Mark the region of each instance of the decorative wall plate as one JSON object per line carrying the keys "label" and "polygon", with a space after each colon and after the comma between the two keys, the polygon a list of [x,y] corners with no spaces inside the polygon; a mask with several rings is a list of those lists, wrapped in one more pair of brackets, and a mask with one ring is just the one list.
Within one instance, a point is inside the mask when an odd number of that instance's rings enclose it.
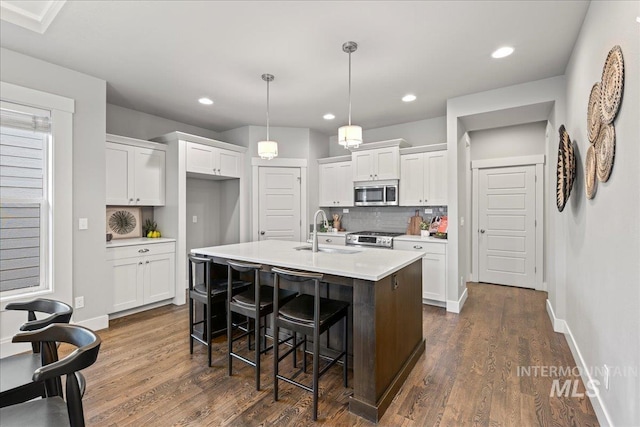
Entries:
{"label": "decorative wall plate", "polygon": [[613,124],[606,125],[603,125],[601,129],[595,144],[596,169],[598,180],[605,183],[609,179],[614,162],[615,152],[615,129]]}
{"label": "decorative wall plate", "polygon": [[616,45],[609,51],[603,68],[601,84],[601,116],[603,125],[612,123],[619,109],[623,91],[624,77],[624,62],[622,52],[620,46]]}
{"label": "decorative wall plate", "polygon": [[558,149],[557,170],[557,174],[556,197],[558,210],[562,212],[570,195],[575,178],[575,171],[576,167],[575,160],[575,156],[572,142],[564,126],[560,125],[559,132],[560,140]]}
{"label": "decorative wall plate", "polygon": [[586,195],[588,199],[593,199],[596,193],[596,187],[597,183],[596,178],[596,162],[595,149],[593,145],[589,145],[586,153],[585,164],[585,187]]}
{"label": "decorative wall plate", "polygon": [[587,116],[587,122],[588,138],[591,143],[595,143],[597,137],[601,126],[601,86],[599,82],[593,85],[589,98]]}
{"label": "decorative wall plate", "polygon": [[137,237],[141,237],[141,209],[138,207],[133,208],[127,207],[114,207],[106,209],[106,232],[113,234],[113,239],[117,239]]}

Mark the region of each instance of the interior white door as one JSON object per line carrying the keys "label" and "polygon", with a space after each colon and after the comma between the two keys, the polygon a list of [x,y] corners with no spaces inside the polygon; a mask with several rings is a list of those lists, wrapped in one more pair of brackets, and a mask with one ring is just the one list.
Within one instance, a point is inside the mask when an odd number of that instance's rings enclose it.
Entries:
{"label": "interior white door", "polygon": [[535,166],[515,166],[479,170],[478,195],[478,233],[479,281],[483,282],[534,288],[536,271],[535,265],[536,257],[535,229],[536,225]]}
{"label": "interior white door", "polygon": [[259,167],[259,240],[265,240],[269,239],[278,240],[300,241],[301,235],[301,168]]}

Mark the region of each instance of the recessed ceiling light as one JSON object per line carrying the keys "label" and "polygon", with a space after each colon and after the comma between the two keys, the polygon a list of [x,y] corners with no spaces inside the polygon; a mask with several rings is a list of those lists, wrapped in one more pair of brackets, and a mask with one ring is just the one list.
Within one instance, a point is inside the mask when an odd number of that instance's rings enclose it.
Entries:
{"label": "recessed ceiling light", "polygon": [[408,94],[403,97],[402,96],[402,101],[407,102],[411,102],[416,100],[418,98],[414,95],[412,94]]}
{"label": "recessed ceiling light", "polygon": [[512,54],[514,50],[514,48],[506,46],[507,47],[502,47],[498,49],[491,54],[492,57],[497,59],[506,57]]}
{"label": "recessed ceiling light", "polygon": [[335,119],[335,115],[330,113],[328,113],[323,116],[323,119],[327,120],[331,120]]}
{"label": "recessed ceiling light", "polygon": [[214,101],[207,97],[203,97],[198,99],[199,102],[204,105],[211,105],[215,102]]}
{"label": "recessed ceiling light", "polygon": [[636,20],[639,24],[640,22],[640,16],[638,16],[637,18],[636,16]]}

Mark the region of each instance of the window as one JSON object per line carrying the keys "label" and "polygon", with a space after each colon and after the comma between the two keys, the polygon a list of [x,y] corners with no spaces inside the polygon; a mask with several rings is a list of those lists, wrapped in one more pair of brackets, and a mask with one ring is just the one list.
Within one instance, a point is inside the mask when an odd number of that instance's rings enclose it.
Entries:
{"label": "window", "polygon": [[51,142],[51,113],[47,111],[9,102],[1,102],[0,107],[0,290],[3,296],[32,293],[51,290],[51,282],[49,265],[51,218],[51,198],[49,189],[50,175],[49,149]]}

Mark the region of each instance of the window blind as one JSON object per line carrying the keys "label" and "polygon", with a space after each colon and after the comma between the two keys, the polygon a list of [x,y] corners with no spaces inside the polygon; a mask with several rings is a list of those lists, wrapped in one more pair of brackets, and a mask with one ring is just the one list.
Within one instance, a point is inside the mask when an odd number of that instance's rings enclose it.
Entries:
{"label": "window blind", "polygon": [[6,291],[40,286],[42,281],[42,251],[45,244],[43,229],[47,224],[42,220],[47,218],[46,163],[47,144],[51,127],[49,113],[17,105],[15,109],[4,101],[0,107],[0,291]]}

